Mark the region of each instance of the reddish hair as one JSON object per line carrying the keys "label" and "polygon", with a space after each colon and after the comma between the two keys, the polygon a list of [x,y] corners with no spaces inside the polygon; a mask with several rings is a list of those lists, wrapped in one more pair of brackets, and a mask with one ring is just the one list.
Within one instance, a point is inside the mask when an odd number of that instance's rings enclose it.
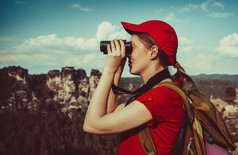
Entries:
{"label": "reddish hair", "polygon": [[[159,46],[154,40],[148,33],[137,33],[139,32],[133,34],[138,36],[140,41],[142,42],[146,49],[151,49],[152,46],[155,45],[159,48],[158,53],[159,63],[165,68],[166,68],[170,65],[168,56]],[[184,69],[180,66],[178,67],[177,68],[177,72],[170,78],[174,81],[176,81],[180,82],[181,88],[187,91],[197,89],[194,82],[191,77],[186,74]]]}

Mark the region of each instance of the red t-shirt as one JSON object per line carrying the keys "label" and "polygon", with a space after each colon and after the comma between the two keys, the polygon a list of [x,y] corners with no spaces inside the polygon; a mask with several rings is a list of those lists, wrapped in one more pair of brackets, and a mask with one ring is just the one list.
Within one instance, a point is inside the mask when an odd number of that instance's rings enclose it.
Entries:
{"label": "red t-shirt", "polygon": [[[183,103],[180,97],[177,93],[170,89],[164,86],[161,86],[147,92],[135,99],[145,105],[150,112],[152,116],[152,121],[145,125],[149,126],[150,131],[156,146],[158,155],[166,155],[170,154],[174,146],[179,132],[182,126],[184,117]],[[142,147],[138,137],[138,131],[140,131],[141,127],[140,127],[121,133],[120,144],[118,150],[118,155],[146,155]]]}

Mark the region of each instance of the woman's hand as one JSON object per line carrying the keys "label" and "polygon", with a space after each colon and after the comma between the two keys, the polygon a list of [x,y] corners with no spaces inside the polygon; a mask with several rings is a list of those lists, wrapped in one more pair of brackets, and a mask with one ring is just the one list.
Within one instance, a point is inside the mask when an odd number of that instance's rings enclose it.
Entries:
{"label": "woman's hand", "polygon": [[138,101],[133,102],[124,108],[124,105],[120,106],[121,107],[116,108],[116,95],[111,91],[111,87],[112,83],[116,84],[115,81],[118,83],[121,74],[125,63],[125,46],[124,42],[120,39],[120,43],[116,40],[111,41],[111,48],[109,45],[107,48],[108,52],[104,70],[101,77],[97,87],[92,97],[85,117],[83,129],[87,132],[101,134],[107,134],[123,132],[141,125],[152,120],[152,116],[145,106]]}
{"label": "woman's hand", "polygon": [[125,55],[125,46],[124,42],[120,39],[120,43],[116,40],[111,41],[111,47],[109,44],[107,47],[107,57],[104,69],[112,72],[118,74],[116,75],[121,75],[122,72],[124,67],[126,58]]}

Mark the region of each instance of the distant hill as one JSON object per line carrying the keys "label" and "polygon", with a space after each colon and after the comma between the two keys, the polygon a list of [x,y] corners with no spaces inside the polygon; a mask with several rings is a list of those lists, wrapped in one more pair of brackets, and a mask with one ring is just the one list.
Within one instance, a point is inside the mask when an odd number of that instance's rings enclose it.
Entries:
{"label": "distant hill", "polygon": [[[209,97],[212,96],[215,98],[223,98],[226,96],[225,92],[228,86],[229,87],[238,88],[238,75],[234,75],[216,74],[209,75],[203,74],[199,75],[195,75],[191,76],[195,83],[198,89],[202,91],[204,93]],[[142,79],[138,77],[131,78],[128,77],[122,78],[120,86],[124,88],[130,84],[131,83],[135,84],[133,85],[135,86],[130,89],[134,90],[138,89],[143,83]]]}
{"label": "distant hill", "polygon": [[[236,85],[237,87],[238,85],[238,74],[236,75],[220,74],[202,74],[198,75],[191,75],[191,77],[195,80],[218,80],[229,81]],[[132,78],[128,77],[124,77],[123,79],[122,77],[122,83],[141,83],[143,82],[141,78],[137,77]]]}
{"label": "distant hill", "polygon": [[192,75],[191,77],[194,79],[199,79],[203,80],[201,79],[208,80],[212,79],[223,80],[230,81],[236,85],[238,86],[238,75],[234,75],[222,74],[211,74],[209,75],[205,74],[201,74],[199,75]]}

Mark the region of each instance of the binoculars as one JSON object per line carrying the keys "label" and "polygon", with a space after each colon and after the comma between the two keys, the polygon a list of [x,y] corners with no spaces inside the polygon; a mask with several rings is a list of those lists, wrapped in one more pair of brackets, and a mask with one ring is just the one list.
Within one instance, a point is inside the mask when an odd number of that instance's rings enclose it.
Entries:
{"label": "binoculars", "polygon": [[[107,45],[110,45],[111,43],[111,41],[101,41],[100,44],[100,51],[104,53],[105,54],[107,54]],[[124,44],[125,42],[126,54],[131,54],[132,50],[132,46],[131,42],[126,42],[126,40],[123,40]],[[120,44],[119,40],[118,41]]]}

